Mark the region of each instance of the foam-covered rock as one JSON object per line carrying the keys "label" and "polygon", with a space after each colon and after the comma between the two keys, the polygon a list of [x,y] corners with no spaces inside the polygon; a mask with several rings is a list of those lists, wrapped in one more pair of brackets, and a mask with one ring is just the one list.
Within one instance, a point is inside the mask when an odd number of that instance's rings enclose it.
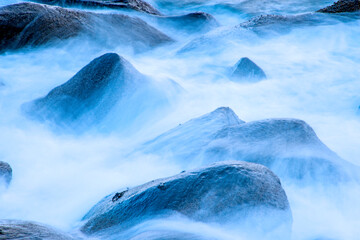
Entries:
{"label": "foam-covered rock", "polygon": [[54,5],[58,5],[62,7],[83,7],[102,8],[123,9],[130,9],[151,14],[157,15],[161,15],[159,11],[157,10],[147,2],[140,0],[33,0],[33,1],[46,4]]}
{"label": "foam-covered rock", "polygon": [[[321,142],[312,128],[303,121],[295,119],[270,119],[245,123],[241,122],[221,127],[212,127],[211,122],[216,122],[218,118],[216,114],[211,113],[204,116],[211,116],[207,119],[203,117],[191,120],[171,130],[144,144],[143,149],[145,153],[156,154],[177,160],[185,166],[203,164],[230,159],[241,160],[262,164],[270,168],[281,178],[314,182],[330,182],[335,183],[356,178],[358,171],[358,167],[351,164],[342,159]],[[237,116],[232,111],[228,111],[231,117]],[[183,134],[183,129],[187,132]]]}
{"label": "foam-covered rock", "polygon": [[10,50],[14,50],[27,47],[35,47],[57,43],[75,37],[85,37],[92,40],[100,41],[104,44],[111,44],[122,45],[132,47],[137,51],[145,50],[149,48],[173,41],[168,37],[139,18],[135,18],[120,14],[103,14],[72,10],[33,3],[20,3],[1,7],[0,10],[0,52],[4,52]]}
{"label": "foam-covered rock", "polygon": [[231,75],[230,76],[233,81],[248,81],[252,82],[259,81],[265,79],[266,79],[266,75],[262,69],[247,57],[243,57],[245,58],[242,58],[233,66]]}
{"label": "foam-covered rock", "polygon": [[177,30],[185,31],[191,33],[202,33],[207,32],[219,26],[219,24],[214,17],[210,14],[203,12],[193,12],[195,13],[190,13],[185,15],[173,16],[162,16],[157,18],[157,22],[162,25],[165,25],[174,29]]}
{"label": "foam-covered rock", "polygon": [[0,184],[2,180],[5,184],[5,185],[9,185],[12,179],[12,170],[11,166],[7,163],[2,161],[0,161]]}
{"label": "foam-covered rock", "polygon": [[[279,180],[270,170],[261,165],[237,161],[214,164],[208,167],[181,173],[172,177],[155,180],[140,186],[112,194],[106,197],[93,207],[83,218],[84,224],[80,230],[87,234],[98,234],[108,231],[113,233],[125,230],[146,220],[174,215],[181,215],[197,221],[206,222],[216,222],[236,224],[241,228],[241,221],[245,224],[245,220],[255,212],[261,209],[261,217],[256,218],[247,231],[254,230],[258,227],[269,232],[279,228],[289,233],[292,222],[291,212],[287,198]],[[270,227],[266,219],[271,220]]]}
{"label": "foam-covered rock", "polygon": [[[159,107],[162,100],[166,100],[165,94],[156,85],[152,80],[139,72],[126,60],[117,54],[113,53],[109,53],[96,58],[78,72],[78,73],[65,83],[51,90],[46,96],[27,103],[21,107],[28,117],[38,120],[52,123],[57,126],[74,129],[85,128],[95,124],[100,124],[107,116],[112,109],[116,106],[118,111],[117,118],[113,120],[119,125],[124,124],[121,120],[127,119],[132,122],[136,116],[150,109],[155,111],[154,107]],[[114,128],[117,127],[113,124],[108,125]],[[168,89],[170,92],[170,85]]]}
{"label": "foam-covered rock", "polygon": [[336,13],[349,12],[353,12],[360,11],[360,0],[340,0],[331,5],[321,9],[316,12],[329,13]]}
{"label": "foam-covered rock", "polygon": [[0,239],[8,240],[15,239],[25,239],[29,240],[32,239],[43,240],[47,239],[58,240],[70,240],[75,239],[70,236],[64,233],[49,226],[33,222],[28,221],[12,220],[0,220]]}

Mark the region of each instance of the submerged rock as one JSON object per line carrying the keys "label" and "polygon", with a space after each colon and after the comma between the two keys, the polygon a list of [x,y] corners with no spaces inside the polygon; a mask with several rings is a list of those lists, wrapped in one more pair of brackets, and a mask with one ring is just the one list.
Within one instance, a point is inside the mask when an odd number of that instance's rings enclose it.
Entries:
{"label": "submerged rock", "polygon": [[128,190],[116,202],[112,201],[114,194],[107,196],[92,208],[83,218],[84,224],[80,230],[87,234],[103,233],[108,230],[112,233],[122,231],[147,220],[166,217],[179,214],[200,222],[215,222],[237,224],[240,229],[249,217],[258,210],[261,211],[261,218],[256,218],[257,214],[253,214],[254,219],[248,227],[248,232],[257,228],[270,232],[277,228],[290,232],[292,221],[291,212],[287,198],[279,180],[271,171],[262,165],[234,161],[218,163],[205,168],[186,172],[167,178],[155,180]]}
{"label": "submerged rock", "polygon": [[259,81],[267,78],[264,72],[261,68],[248,58],[244,57],[245,58],[242,58],[237,62],[233,68],[231,75],[231,78],[235,81]]}
{"label": "submerged rock", "polygon": [[44,240],[48,239],[57,240],[70,240],[74,239],[74,238],[51,227],[37,223],[28,221],[12,220],[0,220],[0,239],[8,240],[13,239],[24,239],[31,240],[29,239]]}
{"label": "submerged rock", "polygon": [[3,180],[6,185],[9,185],[12,179],[12,170],[11,166],[7,163],[2,161],[0,161],[0,183]]}
{"label": "submerged rock", "polygon": [[213,16],[207,13],[201,12],[193,12],[195,13],[190,13],[185,15],[175,16],[162,16],[157,18],[157,22],[162,25],[167,25],[165,26],[171,27],[176,30],[182,30],[191,33],[202,33],[207,32],[219,26],[219,24]]}
{"label": "submerged rock", "polygon": [[328,13],[336,13],[349,12],[353,12],[360,11],[360,0],[340,0],[329,6],[324,8],[317,11],[317,12]]}
{"label": "submerged rock", "polygon": [[28,117],[42,121],[49,121],[57,126],[72,129],[87,128],[94,124],[99,124],[109,113],[114,107],[120,104],[118,118],[113,120],[122,125],[121,119],[129,118],[132,122],[137,115],[156,105],[160,105],[162,100],[166,98],[161,90],[147,77],[138,72],[128,61],[114,53],[107,53],[93,60],[68,81],[50,91],[46,96],[25,104],[21,107]]}
{"label": "submerged rock", "polygon": [[[295,119],[270,119],[246,123],[240,122],[232,124],[216,125],[212,128],[212,122],[216,122],[222,119],[215,114],[218,110],[214,112],[188,122],[169,131],[146,143],[142,146],[145,153],[156,154],[177,160],[185,166],[200,165],[229,159],[240,160],[262,164],[270,168],[280,177],[291,181],[312,182],[335,183],[356,178],[359,172],[359,168],[343,160],[322,143],[312,128],[303,121]],[[236,116],[230,109],[229,112],[232,119]]]}
{"label": "submerged rock", "polygon": [[161,15],[160,12],[148,3],[144,1],[140,0],[33,0],[33,1],[46,4],[54,5],[58,5],[62,7],[89,7],[102,8],[123,9],[130,9],[155,15]]}
{"label": "submerged rock", "polygon": [[0,53],[10,50],[14,50],[27,47],[35,47],[52,44],[68,39],[81,36],[90,39],[99,41],[103,44],[115,44],[133,47],[137,51],[145,50],[151,47],[155,47],[172,41],[169,37],[149,25],[141,19],[119,14],[102,14],[72,10],[33,3],[21,3],[5,6],[0,8]]}

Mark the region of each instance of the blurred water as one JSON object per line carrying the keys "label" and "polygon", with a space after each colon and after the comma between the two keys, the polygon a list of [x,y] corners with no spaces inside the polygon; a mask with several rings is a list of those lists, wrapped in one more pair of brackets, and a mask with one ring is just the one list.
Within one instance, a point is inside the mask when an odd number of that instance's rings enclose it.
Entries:
{"label": "blurred water", "polygon": [[[40,221],[69,231],[93,205],[104,196],[122,187],[134,186],[157,178],[174,175],[182,170],[176,163],[157,157],[140,154],[128,159],[127,153],[143,142],[183,122],[211,111],[220,106],[230,106],[242,120],[249,121],[275,117],[299,118],[310,124],[323,142],[347,161],[360,165],[360,117],[358,113],[360,102],[360,21],[355,18],[349,22],[339,21],[332,25],[309,26],[299,26],[288,33],[262,36],[249,32],[245,34],[236,32],[234,26],[258,14],[295,14],[313,11],[327,5],[332,1],[203,1],[176,1],[154,0],[154,4],[165,14],[177,15],[194,11],[209,11],[219,22],[221,27],[202,37],[209,40],[203,41],[187,54],[176,54],[179,50],[199,35],[182,35],[163,26],[159,28],[179,42],[171,45],[136,55],[121,47],[111,49],[91,43],[68,42],[59,46],[37,49],[32,51],[11,53],[0,56],[0,109],[0,160],[10,163],[13,169],[13,181],[9,189],[0,195],[0,218],[9,218]],[[26,119],[19,111],[22,103],[47,94],[52,88],[66,81],[90,61],[106,52],[115,52],[127,59],[141,72],[155,79],[167,78],[175,80],[184,88],[179,100],[167,114],[158,117],[158,121],[150,126],[140,126],[125,136],[116,131],[109,133],[93,132],[77,136],[53,133],[46,125]],[[285,186],[294,216],[293,239],[315,239],[321,237],[340,239],[356,239],[360,234],[360,223],[359,186],[344,186],[340,189],[320,190],[287,185]],[[265,71],[269,79],[253,84],[231,83],[225,74],[227,68],[235,64],[241,57],[249,57]],[[211,231],[215,232],[212,236],[218,239],[240,239],[239,233],[219,226],[209,226],[201,224],[202,234],[195,229],[195,234],[208,236]],[[176,219],[185,230],[194,223]],[[141,17],[156,26],[156,22],[142,14],[131,14]],[[21,1],[0,1],[0,6]]]}

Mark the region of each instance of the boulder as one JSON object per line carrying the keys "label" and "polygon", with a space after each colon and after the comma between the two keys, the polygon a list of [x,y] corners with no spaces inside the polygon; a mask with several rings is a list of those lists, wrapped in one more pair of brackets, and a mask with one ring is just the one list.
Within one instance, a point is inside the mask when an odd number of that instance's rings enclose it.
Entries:
{"label": "boulder", "polygon": [[62,7],[81,7],[100,8],[123,9],[130,9],[151,14],[156,15],[161,15],[160,12],[148,3],[144,1],[140,0],[33,0],[33,1],[45,4],[54,5],[58,5]]}
{"label": "boulder", "polygon": [[353,12],[360,11],[360,0],[340,0],[331,5],[321,9],[316,12],[329,13],[336,13],[349,12]]}
{"label": "boulder", "polygon": [[264,72],[261,68],[248,58],[244,57],[245,58],[242,58],[233,66],[231,75],[231,79],[235,81],[246,81],[253,82],[260,81],[267,78]]}
{"label": "boulder", "polygon": [[175,16],[161,16],[156,19],[158,23],[158,24],[167,26],[168,27],[172,28],[175,30],[179,30],[184,31],[190,33],[202,33],[207,32],[219,26],[219,24],[213,16],[207,13],[203,12],[193,12],[195,13],[190,13],[185,15]]}
{"label": "boulder", "polygon": [[264,34],[268,34],[281,33],[279,34],[287,33],[291,31],[295,28],[311,26],[316,26],[330,24],[337,22],[335,19],[329,18],[324,17],[319,14],[313,13],[304,13],[306,14],[290,15],[280,15],[270,14],[257,16],[250,19],[234,27],[238,29],[240,28],[244,28],[252,31],[260,35]]}
{"label": "boulder", "polygon": [[70,240],[74,239],[72,237],[53,228],[52,227],[37,223],[28,221],[12,220],[0,220],[0,239],[9,240],[13,239],[17,239],[32,240],[30,239],[43,240],[49,239],[56,240]]}
{"label": "boulder", "polygon": [[12,179],[12,170],[11,166],[7,163],[2,161],[0,161],[0,182],[3,181],[7,185],[9,185]]}
{"label": "boulder", "polygon": [[[247,231],[251,231],[260,226],[263,231],[270,232],[276,229],[281,229],[288,233],[291,229],[292,217],[287,197],[278,178],[268,169],[261,165],[237,161],[228,161],[215,164],[208,167],[181,173],[172,177],[155,180],[139,186],[109,195],[93,207],[83,218],[84,224],[80,230],[86,234],[102,234],[107,231],[114,233],[125,230],[150,219],[163,218],[174,215],[180,215],[196,221],[218,223],[224,224],[228,223],[237,225],[240,230],[245,225],[246,221],[250,216],[255,217],[247,227]],[[261,217],[257,215],[261,210]]]}
{"label": "boulder", "polygon": [[[170,159],[175,159],[186,168],[190,166],[207,164],[228,159],[241,160],[262,164],[268,167],[284,180],[304,183],[337,183],[354,179],[358,179],[359,168],[342,159],[321,142],[312,128],[302,120],[292,119],[269,119],[245,123],[241,121],[212,127],[212,124],[227,118],[223,116],[218,117],[217,111],[189,121],[147,142],[142,146],[143,152],[160,155]],[[226,115],[233,119],[236,115],[229,109]]]}
{"label": "boulder", "polygon": [[[122,124],[124,119],[129,118],[129,121],[133,121],[136,116],[144,112],[149,108],[158,107],[166,97],[151,79],[143,75],[139,72],[125,59],[115,53],[107,53],[95,59],[83,68],[65,83],[51,90],[46,96],[27,103],[23,104],[22,109],[27,116],[33,119],[50,123],[56,126],[70,129],[79,130],[85,129],[95,124],[100,124],[108,115],[111,110],[116,106],[118,111],[117,118],[112,120]],[[170,86],[167,90],[171,91]],[[110,127],[115,128],[114,124]]]}
{"label": "boulder", "polygon": [[33,3],[20,3],[1,7],[0,10],[0,53],[6,51],[40,46],[54,44],[71,38],[78,37],[99,41],[103,44],[114,44],[132,47],[136,51],[141,51],[167,43],[172,41],[169,37],[149,25],[141,19],[119,14],[103,14],[72,10]]}

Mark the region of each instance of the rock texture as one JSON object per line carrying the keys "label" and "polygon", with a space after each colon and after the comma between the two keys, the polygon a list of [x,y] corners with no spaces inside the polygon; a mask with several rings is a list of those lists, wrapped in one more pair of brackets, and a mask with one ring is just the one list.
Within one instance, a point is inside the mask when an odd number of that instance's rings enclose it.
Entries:
{"label": "rock texture", "polygon": [[270,119],[245,123],[241,121],[232,121],[227,124],[211,124],[226,119],[234,119],[236,115],[229,109],[220,117],[217,113],[219,109],[198,119],[194,119],[175,128],[144,144],[143,148],[145,153],[158,154],[165,157],[175,159],[185,166],[203,164],[230,159],[247,161],[262,164],[270,168],[282,178],[286,179],[312,183],[318,182],[335,183],[356,178],[359,172],[359,168],[343,160],[322,143],[312,128],[303,121],[295,119]]}
{"label": "rock texture", "polygon": [[[117,54],[113,53],[109,53],[96,58],[78,72],[78,73],[65,83],[51,90],[46,96],[27,103],[23,104],[22,109],[25,114],[32,119],[50,123],[50,125],[70,130],[83,131],[92,126],[101,124],[104,119],[108,117],[109,113],[115,108],[117,113],[111,118],[112,122],[104,125],[115,129],[117,124],[125,128],[134,121],[137,116],[143,114],[149,109],[154,113],[167,99],[166,95],[156,84],[153,80],[143,75],[139,72],[126,60]],[[167,91],[171,92],[172,86],[167,86]]]}
{"label": "rock texture", "polygon": [[185,15],[175,16],[166,16],[158,17],[157,20],[158,23],[166,26],[171,27],[175,30],[180,30],[184,31],[191,33],[202,33],[207,32],[219,26],[219,24],[213,16],[207,13],[201,12],[193,12],[195,13],[190,13]]}
{"label": "rock texture", "polygon": [[[49,120],[59,125],[64,124],[68,125],[79,120],[97,122],[104,118],[110,110],[122,96],[127,89],[132,85],[140,84],[146,81],[146,77],[141,74],[125,59],[114,53],[109,53],[97,58],[92,61],[67,82],[53,89],[44,97],[24,105],[23,108],[27,115],[40,120]],[[89,114],[93,117],[92,120],[88,119]]]}
{"label": "rock texture", "polygon": [[0,220],[0,239],[9,240],[14,239],[35,240],[45,240],[49,239],[54,240],[72,240],[73,238],[64,233],[61,232],[48,226],[33,222],[16,220]]}
{"label": "rock texture", "polygon": [[332,5],[319,10],[316,12],[329,13],[336,13],[349,12],[353,12],[360,11],[360,0],[339,0]]}
{"label": "rock texture", "polygon": [[[149,219],[168,216],[174,214],[180,214],[198,221],[209,222],[217,221],[223,223],[229,222],[233,224],[246,216],[251,215],[251,210],[260,209],[264,215],[258,221],[259,225],[266,217],[269,210],[275,228],[284,225],[291,228],[292,218],[288,200],[279,180],[270,170],[263,166],[250,163],[233,161],[218,163],[206,168],[181,173],[172,177],[155,180],[140,186],[122,192],[122,196],[118,197],[118,193],[111,194],[103,199],[89,211],[83,219],[85,223],[81,229],[85,234],[93,234],[115,226],[121,231]],[[277,212],[280,222],[274,217]]]}
{"label": "rock texture", "polygon": [[62,7],[89,7],[102,8],[123,9],[130,9],[155,15],[161,15],[160,12],[148,3],[144,1],[140,0],[33,0],[36,2],[52,5],[58,5]]}
{"label": "rock texture", "polygon": [[0,181],[3,180],[7,186],[8,185],[9,185],[12,179],[12,170],[11,166],[7,163],[2,161],[0,161]]}
{"label": "rock texture", "polygon": [[248,81],[252,82],[259,81],[265,79],[266,79],[266,75],[262,69],[247,57],[244,57],[237,62],[233,68],[231,75],[231,79],[235,81]]}
{"label": "rock texture", "polygon": [[249,20],[238,25],[236,28],[243,28],[251,30],[257,33],[267,33],[267,32],[271,33],[275,32],[280,33],[285,33],[289,32],[296,27],[310,26],[314,26],[324,24],[325,24],[330,20],[323,17],[318,14],[310,13],[294,15],[276,15],[272,14],[266,15],[262,15],[254,17]]}
{"label": "rock texture", "polygon": [[90,39],[99,41],[105,44],[115,44],[109,41],[116,39],[116,44],[133,47],[136,51],[140,51],[173,41],[169,37],[149,25],[140,19],[118,14],[99,14],[81,11],[72,10],[33,3],[21,3],[5,6],[0,8],[0,53],[10,50],[14,50],[26,47],[35,47],[57,43],[67,39],[81,36]]}

